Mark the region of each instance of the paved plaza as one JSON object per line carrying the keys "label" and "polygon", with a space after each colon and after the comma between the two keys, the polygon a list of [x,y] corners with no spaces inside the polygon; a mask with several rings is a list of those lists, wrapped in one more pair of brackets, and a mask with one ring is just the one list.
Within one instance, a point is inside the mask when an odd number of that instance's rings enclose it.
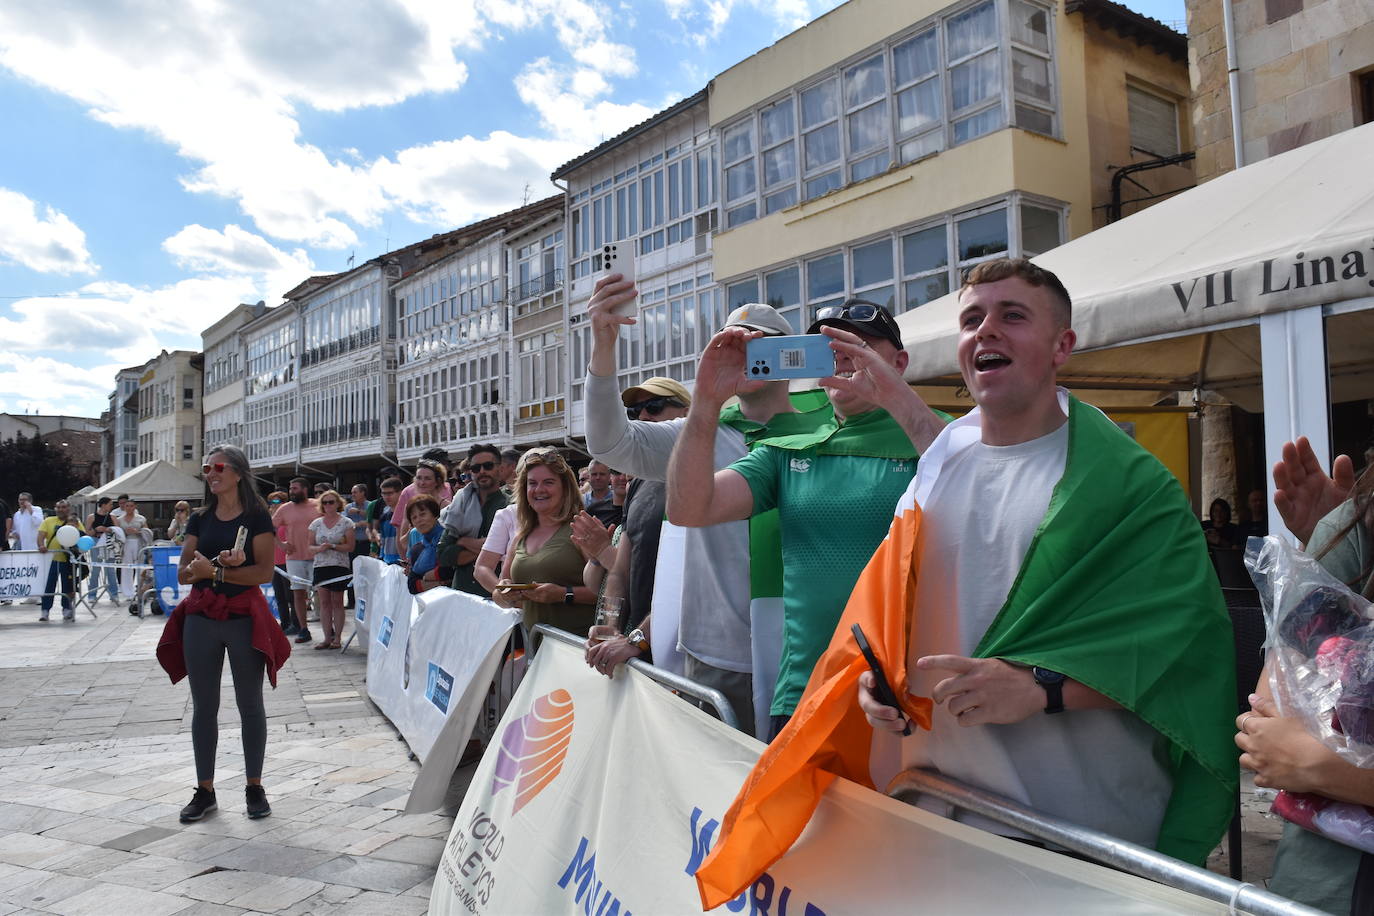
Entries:
{"label": "paved plaza", "polygon": [[[37,621],[36,605],[0,606],[0,915],[23,913],[218,916],[222,914],[424,914],[436,866],[452,822],[452,811],[415,815],[400,812],[418,769],[397,733],[365,696],[365,658],[355,646],[345,655],[297,646],[275,689],[266,691],[269,736],[263,781],[274,810],[269,818],[252,821],[244,816],[242,756],[230,677],[226,663],[216,784],[219,810],[198,824],[180,825],[177,812],[190,798],[195,779],[189,730],[191,714],[188,684],[172,685],[152,656],[165,617],[136,618],[104,601],[95,619],[83,609],[74,623]],[[465,781],[456,777],[452,801],[460,800]]]}

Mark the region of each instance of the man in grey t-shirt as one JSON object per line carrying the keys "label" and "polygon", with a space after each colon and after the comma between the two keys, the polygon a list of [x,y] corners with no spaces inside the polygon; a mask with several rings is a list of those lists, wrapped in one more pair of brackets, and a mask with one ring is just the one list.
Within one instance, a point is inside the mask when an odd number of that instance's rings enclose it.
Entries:
{"label": "man in grey t-shirt", "polygon": [[[752,683],[748,522],[742,521],[685,531],[685,558],[678,642],[684,656],[685,676],[720,690],[730,702],[744,732],[756,735]],[[617,382],[616,346],[621,327],[635,320],[615,314],[614,309],[638,297],[633,283],[613,274],[599,280],[587,310],[592,329],[592,346],[586,381],[587,445],[592,454],[604,463],[640,478],[664,481],[673,447],[685,421],[681,419],[660,423],[628,420]],[[775,414],[793,411],[786,382],[747,382],[741,379],[740,408],[746,420],[765,425]],[[739,325],[771,335],[792,334],[790,324],[769,305],[748,304],[733,311],[725,325]],[[715,468],[726,467],[748,452],[744,434],[724,425],[716,441]]]}
{"label": "man in grey t-shirt", "polygon": [[[965,382],[981,412],[978,439],[951,449],[930,489],[920,500],[922,541],[919,568],[941,570],[943,574],[918,577],[908,656],[908,684],[894,686],[935,701],[930,731],[917,729],[894,749],[882,733],[902,730],[899,712],[875,699],[872,673],[861,674],[859,704],[879,734],[874,759],[937,771],[1050,813],[1146,845],[1154,844],[1172,788],[1156,731],[1132,713],[1085,685],[1055,672],[973,655],[1003,606],[1065,468],[1068,445],[1068,417],[1056,384],[1057,369],[1069,358],[1074,342],[1068,295],[1056,276],[1023,260],[999,259],[972,270],[961,293],[959,363]],[[960,817],[1005,834],[1009,829],[976,818]],[[893,386],[886,397],[916,397]]]}

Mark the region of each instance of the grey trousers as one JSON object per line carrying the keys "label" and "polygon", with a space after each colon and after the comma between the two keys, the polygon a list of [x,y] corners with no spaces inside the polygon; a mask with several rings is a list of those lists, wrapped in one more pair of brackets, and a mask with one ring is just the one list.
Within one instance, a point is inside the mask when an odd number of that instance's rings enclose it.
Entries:
{"label": "grey trousers", "polygon": [[267,733],[263,693],[263,681],[266,667],[265,657],[252,646],[252,617],[232,616],[220,622],[198,614],[186,615],[183,633],[183,651],[193,702],[192,737],[198,782],[213,780],[218,736],[218,715],[224,657],[228,655],[241,726],[245,772],[247,779],[261,778]]}
{"label": "grey trousers", "polygon": [[[731,671],[713,666],[684,652],[684,676],[704,685],[721,691],[729,702],[739,722],[739,730],[752,736],[755,732],[752,680],[752,674]],[[714,710],[709,703],[692,701],[700,708],[714,715]]]}

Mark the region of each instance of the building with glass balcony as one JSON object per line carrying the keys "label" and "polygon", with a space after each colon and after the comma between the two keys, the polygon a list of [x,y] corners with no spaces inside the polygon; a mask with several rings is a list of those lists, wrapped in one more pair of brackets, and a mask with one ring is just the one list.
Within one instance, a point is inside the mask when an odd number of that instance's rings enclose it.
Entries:
{"label": "building with glass balcony", "polygon": [[698,352],[724,318],[723,302],[712,273],[712,234],[718,224],[718,147],[707,116],[707,92],[702,90],[560,167],[551,178],[567,182],[568,278],[568,433],[574,440],[583,436],[583,382],[591,343],[584,313],[598,275],[592,258],[607,242],[628,243],[634,250],[639,313],[637,324],[623,328],[619,357],[621,387],[627,387],[652,376],[668,376],[690,383],[694,378]]}
{"label": "building with glass balcony", "polygon": [[264,312],[241,327],[239,333],[243,349],[244,373],[242,381],[243,397],[243,430],[244,448],[254,472],[262,476],[289,476],[295,473],[300,452],[299,384],[298,373],[299,342],[298,311],[295,303],[289,302]]}
{"label": "building with glass balcony", "polygon": [[163,351],[146,364],[138,380],[137,399],[138,432],[137,465],[160,459],[193,476],[199,474],[201,456],[201,414],[202,366],[200,352],[184,350]]}
{"label": "building with glass balcony", "polygon": [[[1184,36],[1106,0],[1076,6],[1076,12],[1036,0],[888,3],[877,0],[852,0],[721,74],[712,82],[708,110],[721,147],[721,230],[715,241],[714,265],[729,308],[746,301],[767,301],[782,311],[799,331],[807,328],[817,308],[858,295],[904,313],[957,288],[962,271],[993,256],[1036,256],[1108,219],[1112,170],[1186,150],[1188,76]],[[1192,185],[1189,164],[1175,160],[1138,175],[1131,201],[1118,201],[1117,213]],[[1140,148],[1162,123],[1155,110],[1136,103],[1145,95],[1174,103],[1172,147]]]}
{"label": "building with glass balcony", "polygon": [[397,312],[396,429],[397,453],[403,463],[411,463],[426,450],[440,446],[456,456],[473,444],[493,442],[504,448],[512,443],[516,396],[512,396],[513,377],[512,296],[534,293],[562,275],[552,263],[546,277],[542,257],[512,258],[510,238],[562,219],[563,198],[551,197],[446,234],[444,254],[398,280],[391,289]]}
{"label": "building with glass balcony", "polygon": [[240,304],[201,333],[204,365],[202,399],[203,421],[203,454],[207,454],[217,446],[227,444],[243,447],[245,351],[241,328],[266,312],[265,302],[254,305]]}
{"label": "building with glass balcony", "polygon": [[514,396],[511,408],[511,439],[516,446],[530,446],[551,440],[559,442],[566,433],[567,399],[567,339],[565,302],[566,252],[563,197],[554,198],[556,207],[537,220],[511,232],[506,238],[507,261],[511,266],[512,361],[509,387]]}

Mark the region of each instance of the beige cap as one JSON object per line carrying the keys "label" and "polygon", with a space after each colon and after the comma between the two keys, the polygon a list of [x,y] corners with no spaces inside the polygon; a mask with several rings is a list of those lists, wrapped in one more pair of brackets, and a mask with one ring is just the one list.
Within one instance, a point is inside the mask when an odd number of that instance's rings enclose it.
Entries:
{"label": "beige cap", "polygon": [[633,406],[655,397],[666,397],[678,400],[685,406],[690,406],[691,400],[690,393],[679,381],[665,377],[652,377],[640,384],[626,389],[622,393],[622,402],[627,407]]}
{"label": "beige cap", "polygon": [[740,326],[772,336],[780,336],[791,335],[795,333],[788,321],[772,306],[761,303],[744,303],[731,312],[722,327]]}

